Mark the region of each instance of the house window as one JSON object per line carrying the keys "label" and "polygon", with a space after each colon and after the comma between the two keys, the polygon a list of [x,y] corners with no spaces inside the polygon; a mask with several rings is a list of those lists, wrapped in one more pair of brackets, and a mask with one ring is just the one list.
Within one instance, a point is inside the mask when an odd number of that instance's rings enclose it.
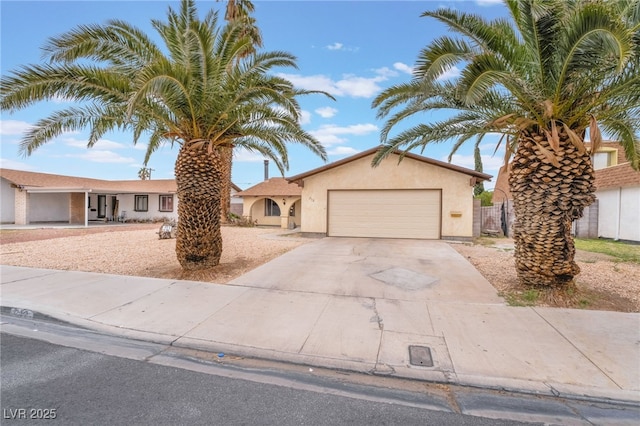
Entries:
{"label": "house window", "polygon": [[280,209],[276,202],[271,199],[265,199],[265,216],[280,216]]}
{"label": "house window", "polygon": [[135,199],[134,210],[137,211],[144,212],[148,211],[148,195],[135,195]]}
{"label": "house window", "polygon": [[593,156],[593,167],[597,170],[616,165],[616,161],[617,159],[615,151],[602,151],[600,152],[596,152]]}
{"label": "house window", "polygon": [[159,195],[159,211],[164,212],[173,212],[173,195]]}

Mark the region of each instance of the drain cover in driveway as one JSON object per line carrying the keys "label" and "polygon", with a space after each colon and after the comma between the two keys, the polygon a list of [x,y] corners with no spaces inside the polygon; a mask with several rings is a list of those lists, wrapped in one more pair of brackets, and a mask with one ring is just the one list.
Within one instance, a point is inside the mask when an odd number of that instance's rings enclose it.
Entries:
{"label": "drain cover in driveway", "polygon": [[390,285],[410,290],[416,290],[428,287],[437,282],[438,282],[438,278],[423,274],[407,269],[397,267],[393,267],[370,275],[374,279],[378,280]]}
{"label": "drain cover in driveway", "polygon": [[434,365],[432,357],[430,348],[425,346],[417,346],[411,345],[409,347],[410,363],[411,365],[427,367],[433,367]]}

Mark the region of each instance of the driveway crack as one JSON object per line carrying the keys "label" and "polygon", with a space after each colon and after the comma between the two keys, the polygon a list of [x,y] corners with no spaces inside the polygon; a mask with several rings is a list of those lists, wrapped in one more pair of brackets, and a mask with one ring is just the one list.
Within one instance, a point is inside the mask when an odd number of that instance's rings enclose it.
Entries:
{"label": "driveway crack", "polygon": [[369,321],[373,322],[377,322],[380,333],[380,337],[376,357],[376,362],[374,367],[371,373],[378,375],[391,375],[395,374],[395,369],[388,365],[380,362],[380,354],[383,340],[384,330],[384,326],[383,319],[380,315],[377,308],[377,302],[375,298],[371,298],[372,302],[372,307],[374,314]]}

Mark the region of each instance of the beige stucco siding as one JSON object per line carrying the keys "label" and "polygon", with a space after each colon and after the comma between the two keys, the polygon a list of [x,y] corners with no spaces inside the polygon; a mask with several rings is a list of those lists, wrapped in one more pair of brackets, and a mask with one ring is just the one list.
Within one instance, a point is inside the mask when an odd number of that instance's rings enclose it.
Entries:
{"label": "beige stucco siding", "polygon": [[[293,197],[261,197],[243,196],[243,216],[248,217],[259,225],[272,226],[279,226],[283,228],[288,228],[290,222],[298,226],[301,224],[301,205],[299,196]],[[265,200],[268,198],[272,199],[277,204],[280,209],[281,216],[265,216]],[[291,206],[294,206],[294,216],[290,216],[289,213]]]}
{"label": "beige stucco siding", "polygon": [[327,201],[328,191],[334,189],[442,189],[441,234],[442,238],[451,237],[472,237],[473,199],[469,175],[408,158],[399,163],[396,156],[392,156],[375,168],[371,167],[373,154],[305,178],[302,193],[302,232],[319,233],[327,233]]}

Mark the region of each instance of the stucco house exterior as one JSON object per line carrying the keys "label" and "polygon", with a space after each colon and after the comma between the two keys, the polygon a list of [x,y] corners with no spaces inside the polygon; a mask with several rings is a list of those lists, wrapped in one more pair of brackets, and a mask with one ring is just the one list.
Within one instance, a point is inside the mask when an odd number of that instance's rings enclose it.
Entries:
{"label": "stucco house exterior", "polygon": [[489,180],[492,176],[444,162],[409,153],[399,162],[400,153],[391,154],[377,168],[370,167],[378,146],[355,155],[289,178],[287,181],[300,187],[299,203],[301,232],[331,236],[430,239],[471,239],[473,235],[474,202],[472,188],[478,181]]}
{"label": "stucco house exterior", "polygon": [[0,223],[23,225],[33,223],[61,222],[72,224],[86,224],[90,221],[148,220],[177,219],[177,201],[175,180],[171,179],[112,181],[6,169],[0,169],[0,190],[2,205],[0,212]]}
{"label": "stucco house exterior", "polygon": [[[617,240],[640,241],[640,172],[633,170],[626,159],[623,148],[618,142],[607,141],[603,143],[601,147],[593,156],[593,164],[595,171],[596,201],[584,210],[583,218],[574,222],[573,228],[574,234],[579,237],[592,238],[603,237]],[[505,198],[511,200],[508,182],[509,168],[503,168],[499,173],[496,183],[493,199],[494,204],[502,202]]]}
{"label": "stucco house exterior", "polygon": [[242,215],[249,218],[258,225],[275,226],[279,226],[282,228],[294,228],[301,225],[301,189],[297,184],[289,183],[285,178],[277,177],[275,178],[268,178],[262,182],[236,194],[235,197],[241,197],[243,205]]}

